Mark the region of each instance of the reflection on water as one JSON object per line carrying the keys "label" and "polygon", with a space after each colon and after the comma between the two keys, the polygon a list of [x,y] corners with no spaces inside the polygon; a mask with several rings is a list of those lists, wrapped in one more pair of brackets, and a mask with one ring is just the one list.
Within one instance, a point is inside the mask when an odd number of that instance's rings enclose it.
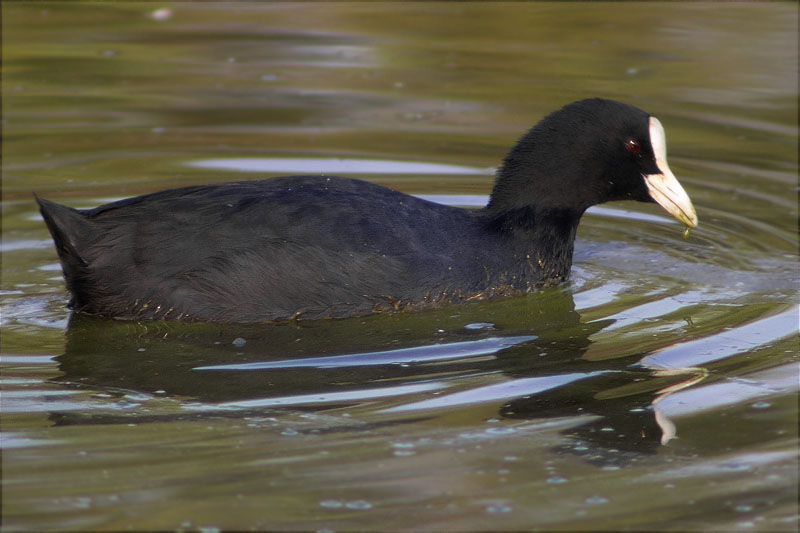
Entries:
{"label": "reflection on water", "polygon": [[[553,289],[548,297],[533,294],[523,306],[519,300],[459,308],[455,316],[452,309],[402,317],[400,329],[397,318],[380,316],[351,320],[241,326],[167,323],[129,323],[77,315],[70,322],[66,352],[57,358],[61,375],[53,380],[71,386],[150,392],[193,399],[180,410],[208,412],[281,407],[357,405],[368,400],[402,397],[376,414],[413,414],[432,409],[460,409],[476,403],[494,405],[505,401],[497,416],[519,419],[594,415],[593,419],[573,427],[570,434],[592,444],[592,449],[622,449],[650,453],[676,436],[672,417],[754,397],[753,388],[732,388],[733,400],[698,403],[688,410],[678,408],[685,389],[708,378],[709,373],[698,365],[739,353],[728,351],[709,360],[702,350],[688,350],[699,355],[686,361],[686,348],[679,343],[640,358],[607,359],[602,366],[588,363],[583,356],[595,333],[615,326],[615,319],[582,323],[568,292]],[[777,316],[745,325],[740,331],[726,334],[728,341],[754,328],[765,331],[763,321],[777,322],[770,335],[747,341],[747,350],[783,339],[794,333],[794,308]],[[90,414],[89,418],[106,423],[130,423],[132,416]],[[784,379],[779,386],[763,388],[756,396],[796,392]],[[79,412],[69,417],[59,416],[59,424],[86,422]],[[394,337],[390,345],[406,347],[385,349],[388,334]],[[475,327],[477,317],[494,320]],[[715,336],[691,342],[708,344]],[[536,335],[516,335],[523,330]],[[729,345],[713,343],[728,350]]]}
{"label": "reflection on water", "polygon": [[312,357],[295,360],[229,364],[197,367],[193,370],[260,370],[272,368],[308,367],[315,368],[343,368],[361,366],[386,365],[397,365],[467,358],[496,353],[505,347],[533,340],[535,336],[491,338],[480,340],[439,344],[384,351],[321,357]]}
{"label": "reflection on water", "polygon": [[744,353],[795,334],[798,329],[798,318],[800,314],[797,307],[792,307],[782,312],[739,327],[733,330],[723,332],[690,342],[678,344],[644,358],[642,364],[653,367],[677,367],[705,365],[714,361]]}
{"label": "reflection on water", "polygon": [[[165,8],[144,4],[4,3],[3,47],[2,368],[3,528],[11,530],[481,530],[797,530],[797,200],[797,13],[794,4],[634,4],[354,3],[301,4],[176,3]],[[571,283],[522,298],[460,306],[423,313],[312,322],[241,326],[124,322],[69,314],[54,251],[30,192],[79,207],[176,186],[297,173],[336,173],[372,180],[432,201],[471,207],[485,206],[493,171],[514,141],[543,115],[571,101],[590,96],[610,97],[636,104],[657,116],[667,131],[671,165],[698,209],[703,224],[684,242],[679,225],[647,204],[621,203],[591,208],[580,226]]]}
{"label": "reflection on water", "polygon": [[398,174],[443,175],[453,174],[462,175],[492,175],[492,170],[464,166],[415,162],[376,160],[321,159],[315,158],[237,158],[194,161],[185,164],[194,167],[208,169],[233,170],[243,172],[300,173],[332,175],[337,174]]}
{"label": "reflection on water", "polygon": [[[513,419],[565,418],[580,415],[586,420],[571,426],[569,435],[581,437],[582,446],[595,450],[624,449],[632,453],[654,453],[663,436],[652,411],[651,400],[684,375],[666,376],[634,369],[630,360],[608,361],[601,367],[585,363],[581,355],[590,342],[589,336],[612,322],[599,320],[590,326],[581,323],[568,292],[555,290],[546,298],[530,297],[523,307],[519,301],[462,307],[454,317],[452,309],[403,317],[399,330],[396,318],[379,317],[298,325],[227,326],[162,323],[147,324],[119,323],[105,319],[74,315],[70,325],[66,352],[57,358],[61,375],[53,380],[66,385],[114,390],[134,390],[189,399],[161,419],[168,420],[185,413],[229,413],[280,408],[340,409],[370,401],[398,398],[370,415],[394,423],[435,410],[465,409],[475,404],[501,406],[495,416]],[[55,419],[58,425],[93,423],[126,424],[138,418],[140,402],[125,406],[125,413],[61,412]],[[406,347],[378,351],[388,340],[382,329],[394,336],[392,344]],[[472,327],[476,317],[493,319],[479,328]],[[598,426],[615,428],[613,433],[593,430]],[[523,336],[513,334],[525,330],[539,334]],[[334,354],[316,356],[333,349]]]}
{"label": "reflection on water", "polygon": [[[580,356],[589,332],[597,330],[602,324],[586,327],[580,324],[569,294],[557,289],[548,297],[501,302],[488,307],[478,305],[429,313],[347,320],[235,326],[160,322],[139,324],[78,315],[71,318],[65,353],[58,357],[61,381],[144,391],[164,390],[170,394],[211,402],[256,398],[268,395],[292,395],[393,385],[397,381],[431,380],[490,375],[505,372],[536,373],[563,362],[582,367]],[[542,345],[551,345],[549,356],[530,359],[527,350],[541,350]],[[492,320],[477,329],[478,318]],[[559,324],[558,331],[537,330]]]}

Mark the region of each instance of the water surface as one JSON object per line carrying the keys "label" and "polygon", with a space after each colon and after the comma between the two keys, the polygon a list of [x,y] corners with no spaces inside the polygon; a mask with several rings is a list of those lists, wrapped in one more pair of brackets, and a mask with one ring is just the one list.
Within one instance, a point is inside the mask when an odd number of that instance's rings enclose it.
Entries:
{"label": "water surface", "polygon": [[[28,530],[715,530],[797,530],[798,273],[797,268],[797,8],[793,3],[496,4],[447,3],[171,4],[8,3],[3,9],[2,394],[2,526],[9,531]],[[70,315],[56,255],[30,193],[79,207],[169,187],[297,173],[334,173],[359,177],[450,205],[483,206],[492,184],[492,170],[516,139],[547,112],[589,95],[625,100],[656,115],[666,128],[671,166],[696,204],[701,226],[683,241],[680,226],[655,205],[616,203],[590,209],[579,230],[571,283],[524,297],[418,313],[329,321],[240,326],[118,321]]]}

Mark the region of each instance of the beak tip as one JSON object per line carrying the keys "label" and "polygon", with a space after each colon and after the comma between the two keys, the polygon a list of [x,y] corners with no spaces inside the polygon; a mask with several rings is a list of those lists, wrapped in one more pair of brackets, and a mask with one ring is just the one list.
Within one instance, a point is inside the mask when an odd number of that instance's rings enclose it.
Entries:
{"label": "beak tip", "polygon": [[677,180],[671,172],[668,171],[661,174],[646,175],[644,177],[651,199],[658,204],[674,217],[691,229],[698,226],[698,220],[696,212],[690,199]]}

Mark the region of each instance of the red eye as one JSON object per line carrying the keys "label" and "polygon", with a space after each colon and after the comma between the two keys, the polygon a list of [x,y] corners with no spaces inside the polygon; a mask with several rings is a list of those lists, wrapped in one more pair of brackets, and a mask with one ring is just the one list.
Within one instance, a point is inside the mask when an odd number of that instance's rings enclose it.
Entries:
{"label": "red eye", "polygon": [[636,154],[640,153],[641,151],[641,147],[640,143],[635,140],[631,139],[625,143],[625,145],[626,149],[630,152]]}

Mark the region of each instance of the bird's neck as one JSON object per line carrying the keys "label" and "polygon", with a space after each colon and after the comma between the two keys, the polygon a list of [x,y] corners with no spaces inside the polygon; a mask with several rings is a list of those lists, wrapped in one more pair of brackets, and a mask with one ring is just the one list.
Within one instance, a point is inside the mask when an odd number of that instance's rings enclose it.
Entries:
{"label": "bird's neck", "polygon": [[572,263],[574,243],[578,224],[582,213],[567,209],[552,209],[540,208],[532,205],[509,209],[492,209],[491,203],[484,211],[491,231],[499,233],[513,251],[515,261],[520,265],[520,275],[529,289],[538,286],[558,283],[567,279]]}

